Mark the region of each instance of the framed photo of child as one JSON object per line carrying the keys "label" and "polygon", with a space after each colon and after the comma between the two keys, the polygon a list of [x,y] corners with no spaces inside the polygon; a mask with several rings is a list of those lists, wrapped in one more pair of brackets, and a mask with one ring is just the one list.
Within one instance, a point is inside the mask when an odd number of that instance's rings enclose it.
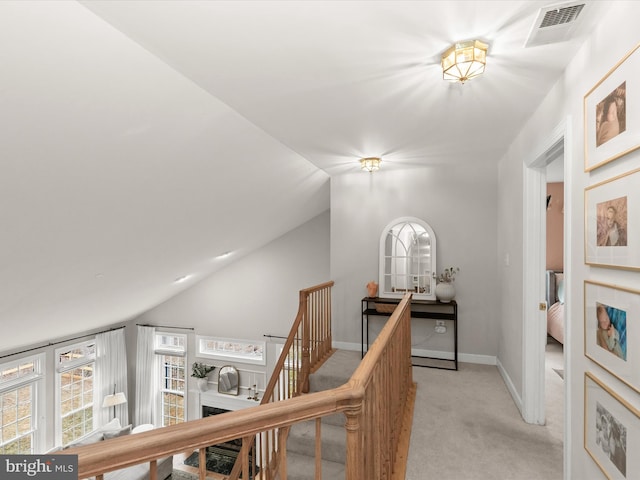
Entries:
{"label": "framed photo of child", "polygon": [[585,172],[588,172],[619,158],[639,148],[640,117],[637,101],[638,97],[637,93],[640,89],[640,78],[636,73],[640,65],[640,44],[638,44],[605,75],[584,97],[583,105],[584,125],[584,148]]}
{"label": "framed photo of child", "polygon": [[585,263],[589,265],[630,270],[640,270],[640,213],[634,209],[640,204],[640,169],[636,169],[585,188]]}
{"label": "framed photo of child", "polygon": [[640,361],[640,331],[639,327],[640,315],[640,291],[620,287],[587,280],[584,284],[584,297],[585,301],[584,310],[584,350],[585,356],[596,363],[640,394],[640,369],[636,367]]}
{"label": "framed photo of child", "polygon": [[608,479],[613,480],[638,478],[640,470],[640,457],[635,453],[640,451],[640,411],[614,391],[591,372],[585,372],[584,383],[584,447],[590,456]]}

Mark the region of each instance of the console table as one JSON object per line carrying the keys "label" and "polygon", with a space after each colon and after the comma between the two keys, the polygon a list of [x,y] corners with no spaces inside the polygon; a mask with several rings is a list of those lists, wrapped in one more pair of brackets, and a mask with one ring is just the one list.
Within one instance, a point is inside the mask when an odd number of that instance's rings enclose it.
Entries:
{"label": "console table", "polygon": [[[414,366],[418,366],[454,370],[458,370],[458,349],[457,326],[457,303],[453,301],[446,303],[437,301],[421,300],[417,300],[411,299],[411,318],[422,319],[444,320],[453,324],[454,342],[453,350],[454,356],[453,360],[434,357],[428,357],[412,355],[412,359],[425,359],[438,360],[442,362],[451,362],[453,366],[426,365],[418,363],[413,363]],[[363,358],[365,354],[365,345],[367,352],[369,347],[369,316],[390,316],[393,312],[388,310],[398,305],[401,299],[370,297],[364,297],[362,301],[361,334],[361,353]],[[388,306],[387,310],[383,306]]]}

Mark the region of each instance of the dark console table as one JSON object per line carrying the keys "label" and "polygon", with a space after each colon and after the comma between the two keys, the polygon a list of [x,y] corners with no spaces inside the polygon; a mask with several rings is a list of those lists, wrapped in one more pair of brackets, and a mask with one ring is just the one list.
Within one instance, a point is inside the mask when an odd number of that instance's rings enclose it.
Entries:
{"label": "dark console table", "polygon": [[[411,317],[418,319],[426,319],[443,320],[453,324],[454,336],[453,360],[434,357],[412,356],[412,360],[417,361],[420,359],[438,360],[438,364],[430,365],[418,363],[413,363],[414,366],[418,366],[454,370],[458,370],[458,348],[457,325],[457,303],[453,301],[446,303],[437,301],[421,300],[417,300],[411,299]],[[390,316],[393,312],[388,310],[399,303],[401,299],[370,297],[363,297],[362,302],[361,339],[361,353],[363,358],[369,347],[369,316]],[[444,366],[448,363],[452,363],[452,366]],[[440,366],[439,362],[445,364]]]}

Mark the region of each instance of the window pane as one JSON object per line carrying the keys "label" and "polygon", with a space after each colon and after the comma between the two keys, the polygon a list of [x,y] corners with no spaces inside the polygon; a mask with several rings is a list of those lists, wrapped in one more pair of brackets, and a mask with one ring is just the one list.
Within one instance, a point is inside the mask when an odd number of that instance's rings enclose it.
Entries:
{"label": "window pane", "polygon": [[162,400],[161,404],[162,408],[162,425],[166,426],[184,422],[184,387],[185,365],[185,358],[168,355],[161,355],[161,388]]}
{"label": "window pane", "polygon": [[59,410],[62,422],[62,444],[66,445],[89,432],[93,429],[93,377],[94,363],[89,363],[68,370],[59,374],[62,386],[60,394],[61,402],[60,400]]}
{"label": "window pane", "polygon": [[58,364],[64,368],[64,364],[73,364],[93,362],[95,359],[95,343],[90,342],[86,342],[71,346],[66,349],[60,349],[56,351],[57,355]]}
{"label": "window pane", "polygon": [[0,396],[0,403],[2,407],[2,423],[0,426],[0,452],[7,454],[31,454],[33,441],[32,421],[33,409],[33,394],[34,390],[32,385],[28,385],[12,390],[6,392]]}

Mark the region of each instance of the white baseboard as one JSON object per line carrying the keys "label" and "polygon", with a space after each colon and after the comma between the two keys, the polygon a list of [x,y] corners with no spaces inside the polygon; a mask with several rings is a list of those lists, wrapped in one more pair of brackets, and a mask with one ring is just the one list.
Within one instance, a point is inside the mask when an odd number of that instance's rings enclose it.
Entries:
{"label": "white baseboard", "polygon": [[495,356],[485,355],[459,353],[459,361],[468,363],[477,364],[489,365],[496,366],[497,359]]}
{"label": "white baseboard", "polygon": [[356,343],[342,342],[333,341],[331,346],[335,349],[352,351],[356,351],[360,352],[361,350],[361,345],[360,343]]}
{"label": "white baseboard", "polygon": [[522,400],[515,387],[512,381],[499,359],[497,359],[497,367],[513,400],[521,415],[523,410]]}
{"label": "white baseboard", "polygon": [[[496,365],[497,360],[496,356],[461,353],[459,352],[458,357],[458,361],[468,363],[488,365]],[[454,360],[454,353],[452,352],[427,350],[421,349],[412,349],[412,355],[418,356],[440,358],[446,360]],[[332,346],[336,349],[361,352],[361,345],[357,343],[341,342],[333,341]]]}

